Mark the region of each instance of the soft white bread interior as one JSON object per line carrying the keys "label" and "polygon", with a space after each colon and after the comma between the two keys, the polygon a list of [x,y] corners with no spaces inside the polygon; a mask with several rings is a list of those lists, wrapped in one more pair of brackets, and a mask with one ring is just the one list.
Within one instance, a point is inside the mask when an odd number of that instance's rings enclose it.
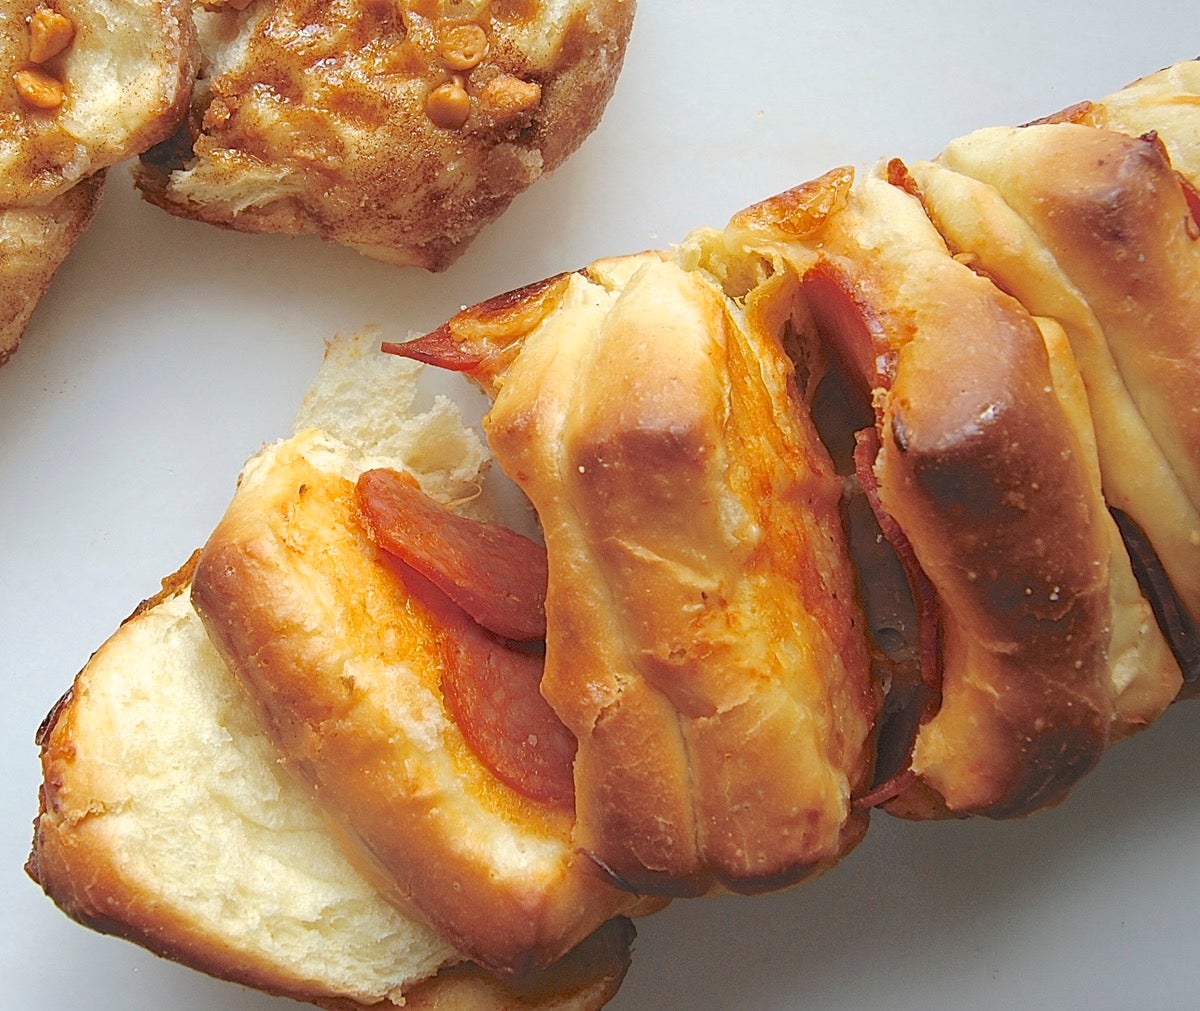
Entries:
{"label": "soft white bread interior", "polygon": [[[29,871],[65,912],[94,927],[124,936],[205,972],[277,993],[336,1007],[389,1001],[408,1006],[597,1007],[612,994],[626,969],[631,929],[625,920],[612,921],[548,973],[503,983],[473,966],[433,929],[385,901],[347,853],[310,788],[285,767],[239,685],[209,640],[189,598],[192,565],[188,565],[96,652],[40,732],[45,782]],[[476,494],[486,454],[450,404],[439,399],[426,412],[412,412],[417,370],[369,351],[370,339],[336,341],[300,415],[299,425],[323,425],[330,445],[342,438],[394,466],[405,466],[442,498],[464,499]],[[268,458],[285,442],[262,451]]]}
{"label": "soft white bread interior", "polygon": [[635,0],[559,0],[531,5],[328,2],[321,0],[259,0],[253,3],[195,4],[204,52],[201,79],[188,121],[168,142],[144,156],[137,182],[147,199],[177,215],[245,231],[317,235],[390,262],[442,269],[524,189],[560,163],[595,127],[616,83],[632,24]]}

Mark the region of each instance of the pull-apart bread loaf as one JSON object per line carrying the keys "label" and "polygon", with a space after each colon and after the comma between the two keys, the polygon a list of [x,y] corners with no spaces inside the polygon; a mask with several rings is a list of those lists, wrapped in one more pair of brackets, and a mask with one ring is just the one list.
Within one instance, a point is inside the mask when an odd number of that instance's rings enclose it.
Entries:
{"label": "pull-apart bread loaf", "polygon": [[1094,764],[1110,738],[1153,720],[1179,688],[1179,672],[1133,577],[1127,553],[1102,497],[1087,399],[1060,331],[950,253],[897,164],[884,174],[839,171],[753,208],[734,219],[726,238],[769,258],[771,269],[797,273],[816,337],[847,376],[847,386],[874,411],[877,431],[860,444],[862,480],[918,565],[913,589],[924,609],[918,631],[926,636],[913,703],[924,709],[911,755],[897,782],[893,810],[1014,815],[1054,802]]}
{"label": "pull-apart bread loaf", "polygon": [[634,17],[634,0],[553,0],[528,5],[485,0],[330,3],[326,0],[222,0],[194,5],[204,55],[191,113],[172,138],[144,156],[137,179],[146,198],[174,214],[244,231],[314,234],[387,261],[439,270],[450,264],[481,228],[499,215],[516,195],[566,158],[596,126],[616,82]]}
{"label": "pull-apart bread loaf", "polygon": [[[715,585],[752,584],[753,564],[737,561],[738,579],[703,586],[696,572],[717,573],[706,509],[744,558],[785,557],[744,516],[765,520],[735,490],[787,500],[761,476],[743,485],[723,446],[752,474],[769,439],[738,446],[736,355],[718,382],[688,364],[700,360],[686,333],[740,334],[769,389],[773,362],[790,353],[804,401],[826,410],[827,444],[844,456],[814,471],[852,473],[851,490],[871,503],[876,526],[854,551],[869,606],[884,575],[871,542],[883,538],[894,547],[885,570],[907,575],[908,610],[876,624],[876,668],[884,671],[888,700],[873,742],[882,749],[869,792],[851,786],[847,839],[862,808],[880,804],[909,817],[1021,815],[1059,801],[1112,742],[1152,722],[1196,674],[1194,596],[1200,536],[1188,487],[1194,483],[1197,409],[1191,398],[1200,348],[1191,316],[1200,291],[1195,203],[1188,183],[1169,166],[1166,140],[1059,122],[965,138],[932,164],[889,163],[866,173],[844,168],[741,212],[722,233],[696,232],[677,251],[597,264],[466,311],[432,334],[392,350],[468,374],[496,399],[484,423],[499,462],[527,492],[544,526],[550,557],[546,696],[578,738],[576,841],[619,879],[641,890],[703,890],[711,879],[739,889],[794,877],[803,863],[786,832],[735,872],[728,853],[745,860],[778,779],[743,807],[729,756],[754,754],[752,745],[721,753],[717,727],[733,713],[702,673],[757,670],[762,691],[771,660],[744,666],[706,641],[703,620],[690,625],[691,652],[662,631],[694,620],[685,593],[701,587],[701,615]],[[958,220],[992,236],[979,194],[940,195],[934,184],[959,165],[966,150],[978,154],[976,173],[1005,171],[1060,234],[1054,246],[995,194],[1015,223],[991,244],[953,231]],[[824,730],[844,749],[828,769],[855,785],[844,699],[864,699],[795,620],[787,626],[832,679],[815,711],[839,714]],[[1071,301],[1124,362],[1118,382],[1127,402],[1110,407],[1104,398],[1113,378],[1092,368],[1093,348],[1064,307]],[[741,598],[769,634],[774,661],[788,653],[769,616],[787,605],[722,591],[720,610],[733,624]],[[656,743],[658,769],[643,761],[615,765],[619,719]],[[705,806],[707,748],[723,756],[724,823]],[[1139,457],[1134,481],[1161,463],[1159,484],[1125,492],[1111,460]],[[765,524],[822,571],[817,537],[796,536],[776,517]],[[776,388],[768,413],[786,434],[795,412]],[[1162,123],[1179,148],[1190,145],[1182,113]],[[695,305],[707,290],[723,308],[699,323]],[[819,523],[822,498],[805,494],[806,524]],[[1144,452],[1129,450],[1123,434],[1145,429]],[[700,517],[687,535],[672,541],[687,509]],[[837,410],[820,394],[825,378],[841,390]],[[832,599],[837,582],[825,567],[817,582]],[[641,825],[634,797],[654,796]],[[860,426],[853,451],[837,428]],[[1055,302],[1034,296],[1056,276]],[[853,670],[844,640],[836,653]],[[801,564],[788,571],[809,586]]]}
{"label": "pull-apart bread loaf", "polygon": [[[292,438],[266,448],[248,464],[225,531],[248,502],[265,506],[244,563],[271,564],[270,550],[291,553],[296,567],[258,608],[287,608],[293,620],[329,619],[318,632],[276,627],[282,644],[265,663],[299,659],[305,674],[324,674],[338,683],[313,685],[295,706],[329,706],[328,723],[291,728],[332,749],[354,748],[333,761],[339,782],[311,771],[320,754],[281,765],[274,740],[284,729],[261,716],[207,634],[190,598],[195,558],[95,654],[40,732],[45,779],[30,872],[70,915],[217,976],[327,1006],[373,1005],[389,999],[407,1007],[599,1007],[613,994],[628,964],[632,928],[623,918],[601,925],[607,911],[632,904],[597,881],[545,900],[546,885],[563,876],[562,812],[513,799],[502,784],[487,784],[437,697],[435,636],[459,635],[422,609],[428,596],[405,598],[405,583],[384,566],[370,573],[372,548],[350,515],[354,473],[368,466],[397,468],[439,502],[468,501],[479,493],[482,447],[445,401],[415,415],[415,367],[380,355],[363,340],[334,343]],[[434,874],[438,886],[457,894],[449,875],[461,875],[469,901],[481,898],[480,874],[507,875],[475,913],[484,931],[512,931],[524,942],[550,900],[556,916],[599,929],[549,970],[506,980],[479,969],[405,902],[391,903],[400,890],[361,845],[345,844],[359,826],[346,822],[350,804],[403,833],[390,847],[414,840],[388,805],[388,774],[412,791],[413,818],[431,833],[458,829],[473,850]],[[320,593],[331,609],[348,594],[365,600],[371,614],[321,612]],[[379,732],[411,736],[406,746],[384,755]],[[345,764],[357,759],[375,786],[356,785]],[[297,584],[326,561],[332,564],[308,587]],[[592,905],[590,914],[572,914],[571,901]],[[420,853],[446,843],[414,841]],[[326,659],[341,662],[336,672],[320,670]],[[200,561],[201,573],[214,564],[211,552]],[[279,692],[302,690],[281,680]]]}
{"label": "pull-apart bread loaf", "polygon": [[[627,963],[632,921],[672,897],[784,887],[829,868],[862,838],[874,807],[908,818],[1024,815],[1061,800],[1112,743],[1148,725],[1200,679],[1196,646],[1197,494],[1200,230],[1190,172],[1199,106],[1164,99],[1183,68],[1113,97],[1026,127],[971,135],[931,162],[837,169],[690,235],[674,249],[605,259],[464,309],[435,331],[328,368],[298,433],[250,461],[226,514],[192,566],[97,653],[41,733],[45,781],[31,872],[69,913],[211,972],[317,1002],[446,999],[483,1006],[600,1005],[615,991]],[[542,531],[537,542],[490,521],[474,502],[483,452],[441,408],[412,419],[412,390],[388,378],[404,357],[463,373],[491,398],[482,426],[498,465],[526,495]]]}
{"label": "pull-apart bread loaf", "polygon": [[138,0],[119,4],[105,0],[5,0],[0,25],[0,237],[0,362],[13,351],[35,306],[96,209],[106,168],[154,145],[172,132],[189,99],[195,70],[195,36],[187,0]]}

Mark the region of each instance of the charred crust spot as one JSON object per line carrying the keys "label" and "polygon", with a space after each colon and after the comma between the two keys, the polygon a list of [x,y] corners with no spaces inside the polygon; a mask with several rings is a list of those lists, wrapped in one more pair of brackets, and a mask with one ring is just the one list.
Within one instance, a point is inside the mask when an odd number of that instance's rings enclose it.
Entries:
{"label": "charred crust spot", "polygon": [[1050,214],[1067,214],[1077,222],[1081,235],[1112,250],[1118,255],[1127,247],[1132,247],[1139,237],[1135,230],[1140,219],[1139,209],[1145,204],[1156,202],[1155,192],[1174,176],[1165,149],[1156,134],[1150,133],[1137,138],[1121,138],[1116,142],[1097,149],[1090,163],[1081,161],[1077,163],[1085,174],[1082,181],[1073,179],[1053,196],[1047,209]]}
{"label": "charred crust spot", "polygon": [[72,699],[74,690],[72,686],[57,700],[39,726],[34,739],[35,745],[39,748],[44,748],[48,745],[50,738],[61,715]]}
{"label": "charred crust spot", "polygon": [[1026,126],[1049,125],[1064,123],[1086,124],[1090,121],[1095,105],[1089,101],[1084,101],[1067,107],[1059,111],[1025,124]]}
{"label": "charred crust spot", "polygon": [[1034,736],[1023,741],[1015,765],[1015,776],[1002,798],[977,813],[996,819],[1020,817],[1039,809],[1052,806],[1061,800],[1075,783],[1095,767],[1107,743],[1107,720],[1096,710],[1081,704],[1076,707],[1076,719],[1056,725],[1048,726]]}

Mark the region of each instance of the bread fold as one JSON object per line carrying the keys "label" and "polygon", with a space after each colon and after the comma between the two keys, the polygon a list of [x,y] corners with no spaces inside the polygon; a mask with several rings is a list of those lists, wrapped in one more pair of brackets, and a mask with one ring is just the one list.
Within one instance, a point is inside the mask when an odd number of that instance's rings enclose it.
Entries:
{"label": "bread fold", "polygon": [[[940,700],[916,738],[909,769],[915,780],[889,806],[895,813],[1012,816],[1055,802],[1094,764],[1110,739],[1116,691],[1125,684],[1127,657],[1109,656],[1112,616],[1111,557],[1123,551],[1096,482],[1089,418],[1061,402],[1042,330],[1021,304],[952,256],[918,199],[887,174],[838,171],[735,216],[727,238],[799,278],[814,321],[814,339],[825,344],[875,410],[880,446],[872,468],[883,510],[899,525],[938,597]],[[1149,657],[1169,674],[1152,712],[1161,711],[1179,685],[1172,661],[1139,594],[1138,667]]]}
{"label": "bread fold", "polygon": [[[219,652],[191,602],[199,553],[125,623],[87,664],[39,733],[44,781],[29,872],[65,912],[89,926],[132,939],[153,951],[224,979],[328,1007],[444,1006],[596,1008],[610,999],[628,968],[633,929],[628,919],[599,916],[560,945],[564,957],[542,971],[501,977],[475,963],[422,916],[365,854],[310,781],[285,764],[259,709]],[[418,369],[375,353],[371,334],[335,341],[301,411],[298,435],[267,447],[249,463],[242,484],[257,503],[273,479],[309,481],[311,498],[335,502],[350,473],[369,464],[405,467],[439,500],[469,500],[477,494],[484,457],[477,440],[446,401],[420,413],[413,409]],[[423,717],[410,688],[400,685],[374,693],[362,708],[407,706],[415,722]],[[526,941],[515,920],[497,913],[506,893],[498,890],[478,916],[498,916],[484,925]],[[518,828],[505,829],[493,814],[494,832],[482,844],[508,839],[510,862],[518,862]],[[373,656],[350,657],[346,677],[355,666],[365,686]],[[464,757],[435,751],[426,762],[464,764]],[[527,829],[529,849],[554,847]],[[386,818],[371,795],[360,799],[367,811]],[[383,593],[395,593],[383,571],[373,577]],[[336,546],[345,532],[313,532]],[[357,757],[372,743],[365,735],[357,740]],[[405,649],[393,631],[392,653]],[[415,789],[414,805],[431,796]]]}
{"label": "bread fold", "polygon": [[258,459],[245,469],[235,498],[200,554],[191,596],[213,642],[241,681],[268,734],[289,766],[311,785],[328,815],[362,849],[358,858],[383,893],[405,908],[414,907],[463,953],[511,976],[554,962],[610,918],[637,906],[637,897],[612,888],[571,850],[571,811],[536,802],[501,783],[475,755],[443,696],[443,669],[453,655],[440,642],[453,636],[467,649],[467,622],[446,616],[451,609],[414,574],[384,560],[354,511],[354,459],[315,430],[307,430]]}
{"label": "bread fold", "polygon": [[547,654],[543,693],[577,738],[575,844],[629,889],[651,893],[698,894],[721,888],[751,892],[790,883],[832,864],[862,837],[866,816],[852,810],[851,797],[869,782],[872,760],[869,738],[878,702],[840,514],[841,484],[809,420],[782,343],[791,310],[775,284],[733,300],[700,262],[704,251],[684,249],[678,258],[651,253],[606,261],[460,314],[428,339],[398,348],[404,354],[460,363],[496,396],[483,424],[498,463],[530,497],[546,541],[549,565]]}

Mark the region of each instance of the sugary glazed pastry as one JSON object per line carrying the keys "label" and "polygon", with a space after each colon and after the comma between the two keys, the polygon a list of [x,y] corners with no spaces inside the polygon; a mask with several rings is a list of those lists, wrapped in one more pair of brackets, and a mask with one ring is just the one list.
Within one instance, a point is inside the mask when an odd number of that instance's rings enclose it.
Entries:
{"label": "sugary glazed pastry", "polygon": [[194,75],[194,32],[187,0],[137,0],[121,4],[105,0],[8,0],[0,6],[0,244],[4,257],[0,281],[0,361],[11,354],[37,302],[96,209],[106,168],[157,143],[172,132],[188,100]]}
{"label": "sugary glazed pastry", "polygon": [[15,350],[35,308],[52,281],[55,274],[94,214],[104,179],[104,173],[100,172],[41,205],[0,209],[0,364],[4,363]]}
{"label": "sugary glazed pastry", "polygon": [[[612,997],[628,965],[632,926],[621,918],[606,923],[562,960],[544,971],[506,980],[478,967],[418,916],[385,900],[378,886],[378,872],[332,830],[320,793],[279,763],[279,754],[234,675],[219,657],[190,601],[195,558],[96,652],[39,733],[45,779],[29,872],[67,913],[95,928],[124,936],[202,971],[278,994],[342,1009],[368,1006],[590,1009]],[[416,368],[376,353],[366,336],[334,344],[297,424],[304,433],[266,450],[251,463],[248,477],[297,465],[304,450],[322,464],[359,465],[357,454],[414,476],[441,503],[477,495],[483,455],[477,441],[446,402],[415,414]],[[434,708],[411,702],[414,714],[423,714],[431,745],[450,732]],[[326,496],[340,478],[313,467],[312,496]],[[529,830],[523,837],[536,854],[539,842]],[[398,693],[384,694],[381,705],[400,703]]]}
{"label": "sugary glazed pastry", "polygon": [[788,884],[829,865],[861,839],[867,820],[851,799],[868,784],[872,761],[869,739],[879,702],[870,677],[865,628],[842,529],[839,480],[813,427],[783,345],[797,304],[795,282],[769,280],[732,299],[686,248],[683,260],[652,254],[609,260],[464,311],[427,337],[392,350],[465,372],[496,398],[483,423],[498,463],[525,491],[538,514],[548,553],[546,666],[541,691],[575,736],[576,846],[625,886],[644,893],[699,894],[720,887],[749,892]]}
{"label": "sugary glazed pastry", "polygon": [[221,0],[194,5],[205,59],[190,116],[173,138],[144,156],[137,181],[146,198],[176,215],[252,232],[312,233],[386,261],[440,270],[452,262],[481,228],[500,214],[515,196],[568,156],[596,126],[616,82],[634,15],[634,0],[563,0],[525,5],[489,0],[411,0],[336,4],[323,0]]}

